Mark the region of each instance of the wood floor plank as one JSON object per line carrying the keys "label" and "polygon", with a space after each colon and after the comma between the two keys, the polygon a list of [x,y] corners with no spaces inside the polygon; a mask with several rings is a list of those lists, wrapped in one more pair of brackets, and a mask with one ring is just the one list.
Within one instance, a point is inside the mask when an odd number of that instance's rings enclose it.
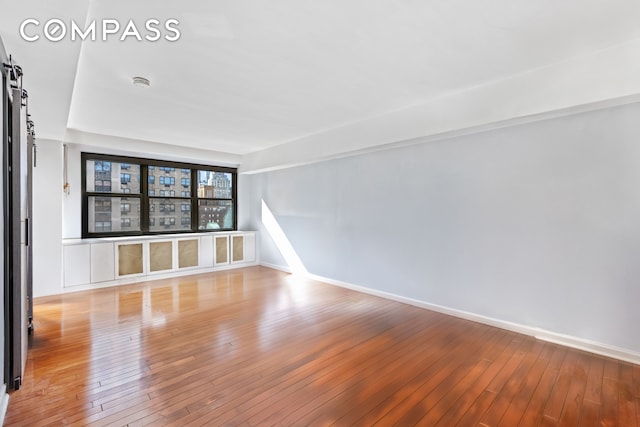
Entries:
{"label": "wood floor plank", "polygon": [[633,365],[632,370],[633,383],[634,397],[639,398],[640,398],[640,366],[636,365]]}
{"label": "wood floor plank", "polygon": [[622,425],[633,425],[636,421],[636,400],[634,396],[633,385],[633,369],[631,365],[621,362],[619,365],[619,369],[618,408],[618,422]]}
{"label": "wood floor plank", "polygon": [[529,373],[542,350],[543,346],[540,342],[531,342],[527,350],[522,356],[519,364],[510,376],[508,380],[498,392],[496,398],[482,418],[480,423],[490,426],[498,426],[514,398],[521,390]]}
{"label": "wood floor plank", "polygon": [[174,426],[197,425],[232,426],[419,425],[436,426],[507,425],[534,426],[559,425],[640,426],[640,367],[540,341],[530,337],[287,274],[263,267],[253,267],[38,298],[34,302],[35,334],[30,337],[28,360],[22,388],[11,393],[5,426]]}
{"label": "wood floor plank", "polygon": [[559,421],[558,425],[563,427],[568,426],[574,426],[578,425],[582,408],[587,381],[587,376],[589,368],[589,358],[584,354],[578,354],[577,360],[573,367],[573,374],[563,409]]}
{"label": "wood floor plank", "polygon": [[548,344],[542,345],[542,350],[529,371],[522,384],[518,393],[514,396],[498,424],[500,426],[510,427],[517,426],[522,418],[530,402],[534,392],[542,378],[551,358],[554,348]]}
{"label": "wood floor plank", "polygon": [[556,423],[558,422],[562,413],[572,380],[573,376],[573,368],[577,361],[579,356],[577,352],[571,352],[567,354],[560,370],[558,378],[551,393],[550,399],[548,400],[544,410],[544,416],[543,420],[552,420]]}
{"label": "wood floor plank", "polygon": [[592,402],[599,406],[601,404],[602,386],[602,381],[604,370],[604,359],[595,357],[590,358],[590,364],[585,393],[584,400]]}
{"label": "wood floor plank", "polygon": [[612,426],[618,426],[618,381],[609,377],[603,377],[603,403],[600,412],[600,424],[607,427]]}

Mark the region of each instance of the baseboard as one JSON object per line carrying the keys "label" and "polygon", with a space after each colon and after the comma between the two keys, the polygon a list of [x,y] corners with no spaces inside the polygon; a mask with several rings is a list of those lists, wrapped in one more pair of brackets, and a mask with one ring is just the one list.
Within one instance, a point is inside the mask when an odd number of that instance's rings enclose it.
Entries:
{"label": "baseboard", "polygon": [[[308,278],[321,282],[388,299],[464,319],[492,326],[533,337],[537,339],[624,361],[635,364],[640,365],[640,353],[629,350],[585,339],[562,334],[542,329],[510,322],[460,310],[434,304],[423,301],[365,287],[312,274],[307,274]],[[267,263],[261,263],[262,266],[286,272],[291,272],[288,268]]]}
{"label": "baseboard", "polygon": [[292,274],[293,272],[289,267],[281,266],[282,265],[273,264],[265,262],[260,262],[259,265],[265,267],[281,271],[283,272]]}
{"label": "baseboard", "polygon": [[6,384],[2,384],[4,385],[0,388],[0,425],[4,425],[4,420],[6,415],[7,407],[8,409],[9,396],[6,392]]}

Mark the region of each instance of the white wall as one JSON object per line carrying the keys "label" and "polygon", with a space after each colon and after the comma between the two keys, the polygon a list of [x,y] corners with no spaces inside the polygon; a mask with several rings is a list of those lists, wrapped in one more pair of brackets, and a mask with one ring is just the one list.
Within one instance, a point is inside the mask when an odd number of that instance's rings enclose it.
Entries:
{"label": "white wall", "polygon": [[309,273],[520,325],[537,328],[634,352],[640,352],[639,324],[640,272],[640,104],[633,104],[449,139],[248,176],[245,190],[251,193],[253,228],[261,230],[261,262],[283,266],[287,265],[260,223],[261,198],[269,206]]}
{"label": "white wall", "polygon": [[33,287],[34,297],[56,294],[62,293],[62,208],[63,186],[62,163],[62,144],[58,141],[37,139],[37,167],[33,169]]}
{"label": "white wall", "polygon": [[66,162],[67,166],[68,194],[62,193],[63,223],[63,229],[62,238],[66,239],[71,238],[81,238],[82,234],[81,189],[81,158],[82,146],[75,144],[65,144],[67,149]]}

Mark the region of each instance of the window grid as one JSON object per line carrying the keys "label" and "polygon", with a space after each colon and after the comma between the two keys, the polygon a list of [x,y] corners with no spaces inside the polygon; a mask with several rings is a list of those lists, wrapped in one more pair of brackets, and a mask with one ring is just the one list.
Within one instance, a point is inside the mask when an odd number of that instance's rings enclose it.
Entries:
{"label": "window grid", "polygon": [[[82,153],[83,237],[93,237],[125,235],[136,235],[195,232],[227,231],[237,229],[236,220],[236,169],[231,168],[179,163],[100,154]],[[215,228],[205,227],[200,224],[201,203],[212,203],[213,208],[207,206],[206,210],[209,218],[218,223]],[[87,191],[86,171],[89,161],[93,162],[92,174],[92,191]],[[91,196],[92,200],[92,231],[88,231],[89,215],[88,201]],[[121,186],[115,187],[119,193],[111,193],[113,179],[119,176]],[[209,175],[209,182],[204,183],[199,180],[201,172]],[[130,171],[132,167],[140,170],[136,174],[135,185]],[[208,194],[202,193],[202,188],[208,185],[214,190]],[[111,200],[119,197],[124,199],[112,207]],[[133,206],[127,199],[137,200]],[[120,229],[113,222],[119,220]],[[168,198],[172,198],[171,203],[166,203]],[[103,202],[96,202],[98,196]],[[158,186],[165,187],[161,191]],[[157,199],[166,199],[161,202]]]}

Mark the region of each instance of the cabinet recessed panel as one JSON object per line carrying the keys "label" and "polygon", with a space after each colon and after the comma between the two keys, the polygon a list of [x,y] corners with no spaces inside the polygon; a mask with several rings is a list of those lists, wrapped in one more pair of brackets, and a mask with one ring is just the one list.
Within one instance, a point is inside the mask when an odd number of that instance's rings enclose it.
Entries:
{"label": "cabinet recessed panel", "polygon": [[143,273],[143,246],[141,242],[136,244],[123,244],[118,246],[118,275],[120,276],[132,274],[139,274]]}
{"label": "cabinet recessed panel", "polygon": [[244,258],[244,262],[256,262],[256,237],[254,233],[249,233],[244,235],[244,251],[245,249]]}
{"label": "cabinet recessed panel", "polygon": [[233,250],[232,255],[232,261],[235,262],[244,261],[244,236],[232,236],[232,246]]}
{"label": "cabinet recessed panel", "polygon": [[197,267],[199,258],[198,251],[198,239],[192,240],[180,240],[178,243],[178,254],[179,268],[193,267]]}
{"label": "cabinet recessed panel", "polygon": [[200,249],[199,247],[200,257],[199,266],[203,268],[210,268],[214,266],[214,245],[213,236],[204,236],[200,238]]}
{"label": "cabinet recessed panel", "polygon": [[90,247],[89,245],[70,245],[68,246],[64,246],[64,286],[72,286],[88,284],[90,281],[90,264],[91,260]]}
{"label": "cabinet recessed panel", "polygon": [[152,242],[149,244],[150,270],[152,272],[172,269],[173,265],[172,242]]}
{"label": "cabinet recessed panel", "polygon": [[228,253],[228,236],[215,236],[215,264],[225,264],[229,262]]}
{"label": "cabinet recessed panel", "polygon": [[96,243],[90,245],[91,249],[91,282],[94,283],[114,280],[115,270],[114,248],[113,243]]}

